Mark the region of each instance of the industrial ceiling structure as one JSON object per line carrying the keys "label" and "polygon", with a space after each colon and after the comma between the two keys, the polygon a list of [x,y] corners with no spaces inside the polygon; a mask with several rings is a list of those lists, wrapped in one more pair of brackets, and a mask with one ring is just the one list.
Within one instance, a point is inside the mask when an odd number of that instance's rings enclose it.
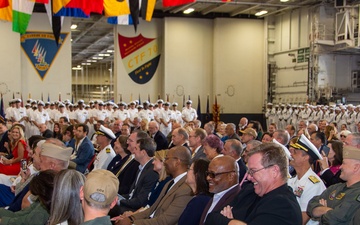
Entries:
{"label": "industrial ceiling structure", "polygon": [[[162,4],[162,0],[157,0],[153,17],[158,18],[170,17],[207,18],[212,19],[221,17],[232,18],[255,18],[262,19],[267,16],[274,15],[278,15],[288,11],[303,7],[314,6],[320,4],[334,4],[333,1],[327,0],[249,0],[234,0],[225,2],[221,0],[197,0],[192,3],[176,7],[163,8]],[[72,23],[76,28],[72,29],[72,67],[79,67],[82,65],[86,65],[90,67],[95,67],[101,64],[108,64],[113,61],[114,43],[114,25],[108,24],[106,19],[103,15],[92,14],[90,18],[73,18]],[[192,13],[184,14],[183,11],[190,8],[194,9]],[[255,14],[261,12],[264,14],[257,16]]]}

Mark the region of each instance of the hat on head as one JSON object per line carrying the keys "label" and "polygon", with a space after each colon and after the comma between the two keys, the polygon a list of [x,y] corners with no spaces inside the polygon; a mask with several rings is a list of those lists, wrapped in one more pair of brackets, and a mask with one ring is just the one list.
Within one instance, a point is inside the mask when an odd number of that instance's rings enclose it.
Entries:
{"label": "hat on head", "polygon": [[132,101],[128,104],[131,105],[135,105],[136,104],[135,101]]}
{"label": "hat on head", "polygon": [[272,142],[281,146],[281,147],[289,160],[293,160],[293,157],[292,159],[291,154],[287,147],[280,143],[274,138],[273,138]]}
{"label": "hat on head", "polygon": [[84,100],[80,99],[79,101],[78,99],[78,104],[83,104],[84,102]]}
{"label": "hat on head", "polygon": [[313,160],[318,160],[318,159],[322,160],[323,159],[317,148],[311,143],[309,139],[308,139],[302,134],[296,143],[292,144],[290,144],[290,146],[296,149],[299,149],[304,151],[311,156]]}
{"label": "hat on head", "polygon": [[149,104],[149,100],[148,102],[147,100],[143,102],[143,105],[148,105]]}
{"label": "hat on head", "polygon": [[38,103],[36,104],[44,106],[45,105],[43,101],[38,101]]}
{"label": "hat on head", "polygon": [[15,101],[13,102],[17,103],[21,103],[22,101],[22,100],[18,98],[13,100]]}
{"label": "hat on head", "polygon": [[53,158],[64,161],[68,161],[69,160],[73,150],[73,148],[69,147],[63,147],[50,143],[43,143],[41,147],[41,155]]}
{"label": "hat on head", "polygon": [[272,106],[274,104],[270,103],[267,103],[268,106]]}
{"label": "hat on head", "polygon": [[159,99],[158,98],[157,103],[163,103],[165,102],[161,99]]}
{"label": "hat on head", "polygon": [[257,136],[257,132],[252,128],[247,128],[244,130],[240,130],[240,132],[244,134],[248,134],[254,137],[255,139]]}
{"label": "hat on head", "polygon": [[154,105],[155,104],[151,103],[150,102],[149,107],[154,107]]}
{"label": "hat on head", "polygon": [[103,101],[98,101],[98,105],[104,105]]}
{"label": "hat on head", "polygon": [[192,100],[188,100],[187,99],[186,104],[192,104]]}
{"label": "hat on head", "polygon": [[94,104],[94,101],[89,101],[89,104]]}
{"label": "hat on head", "polygon": [[116,139],[116,137],[112,131],[108,128],[107,128],[102,125],[101,125],[99,130],[95,133],[98,135],[103,135],[112,140],[112,139]]}
{"label": "hat on head", "polygon": [[111,172],[107,170],[102,169],[98,169],[89,173],[85,182],[83,190],[85,199],[93,204],[104,206],[110,205],[116,198],[117,196],[119,185],[119,181],[117,177]]}
{"label": "hat on head", "polygon": [[170,103],[169,102],[165,102],[164,105],[166,106],[170,106]]}
{"label": "hat on head", "polygon": [[143,108],[143,106],[142,105],[138,105],[137,108]]}
{"label": "hat on head", "polygon": [[66,106],[62,103],[60,103],[59,102],[58,107],[64,107]]}
{"label": "hat on head", "polygon": [[45,105],[50,105],[50,102],[46,102]]}
{"label": "hat on head", "polygon": [[360,160],[360,149],[352,146],[344,146],[343,151],[343,159],[351,159]]}
{"label": "hat on head", "polygon": [[342,136],[342,135],[346,137],[350,134],[352,133],[348,130],[344,130],[340,132],[340,136]]}
{"label": "hat on head", "polygon": [[172,105],[173,106],[178,106],[178,103],[177,102],[173,102]]}

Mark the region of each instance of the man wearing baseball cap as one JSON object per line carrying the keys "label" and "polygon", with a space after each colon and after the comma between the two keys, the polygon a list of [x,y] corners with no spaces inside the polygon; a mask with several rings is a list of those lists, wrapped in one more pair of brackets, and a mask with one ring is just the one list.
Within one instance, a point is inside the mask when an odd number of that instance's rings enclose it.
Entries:
{"label": "man wearing baseball cap", "polygon": [[113,208],[116,203],[118,199],[117,194],[119,185],[119,181],[115,175],[109,171],[101,169],[99,169],[88,174],[87,178],[84,185],[80,190],[80,198],[82,202],[82,206],[84,213],[84,221],[81,225],[101,225],[111,225],[110,216],[109,218],[108,213],[112,207]]}
{"label": "man wearing baseball cap", "polygon": [[307,209],[307,213],[310,217],[320,221],[320,224],[336,224],[345,224],[349,224],[354,214],[360,207],[360,149],[352,146],[345,146],[343,150],[343,162],[341,166],[341,173],[340,178],[347,182],[335,184],[327,188],[321,195],[313,197],[309,202]]}

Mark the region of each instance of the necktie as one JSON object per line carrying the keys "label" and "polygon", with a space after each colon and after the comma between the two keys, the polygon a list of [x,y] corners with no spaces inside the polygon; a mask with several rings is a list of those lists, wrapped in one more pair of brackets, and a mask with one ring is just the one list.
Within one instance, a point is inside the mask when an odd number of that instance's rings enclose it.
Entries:
{"label": "necktie", "polygon": [[174,184],[174,180],[171,180],[171,181],[168,186],[165,192],[164,197],[173,185]]}

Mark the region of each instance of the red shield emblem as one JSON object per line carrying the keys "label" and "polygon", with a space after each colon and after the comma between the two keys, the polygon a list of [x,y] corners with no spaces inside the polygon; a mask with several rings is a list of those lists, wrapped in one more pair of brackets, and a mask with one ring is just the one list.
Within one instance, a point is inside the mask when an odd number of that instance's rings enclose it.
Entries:
{"label": "red shield emblem", "polygon": [[125,68],[131,79],[135,82],[139,84],[144,84],[151,80],[158,66],[160,58],[160,42],[158,38],[154,38],[152,39],[143,37],[140,33],[137,37],[126,37],[118,34],[118,39],[121,57]]}

